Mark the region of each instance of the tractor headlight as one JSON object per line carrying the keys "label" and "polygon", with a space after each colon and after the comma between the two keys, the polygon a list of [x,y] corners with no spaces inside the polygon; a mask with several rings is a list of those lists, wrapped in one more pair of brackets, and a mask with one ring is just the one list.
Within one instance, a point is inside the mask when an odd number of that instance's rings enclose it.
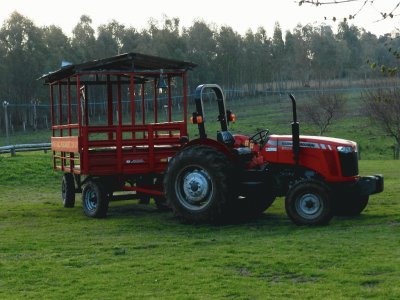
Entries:
{"label": "tractor headlight", "polygon": [[354,151],[352,147],[350,146],[338,146],[337,149],[339,152],[344,153],[352,153]]}

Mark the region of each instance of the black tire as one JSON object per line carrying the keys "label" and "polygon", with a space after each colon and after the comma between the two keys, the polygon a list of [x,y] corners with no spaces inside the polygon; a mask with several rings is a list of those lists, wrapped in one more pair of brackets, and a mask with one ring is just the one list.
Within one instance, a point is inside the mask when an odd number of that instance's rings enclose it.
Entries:
{"label": "black tire", "polygon": [[175,214],[183,219],[184,221],[193,223],[204,222],[219,223],[223,222],[228,212],[229,205],[234,198],[234,176],[230,176],[234,171],[232,166],[226,155],[213,148],[205,146],[194,146],[183,150],[179,153],[170,161],[164,177],[164,190],[167,201],[171,206]]}
{"label": "black tire", "polygon": [[362,196],[356,195],[358,196],[348,196],[342,197],[336,201],[335,200],[334,209],[334,214],[337,216],[356,216],[360,215],[362,211],[366,208],[367,205],[369,200],[369,196]]}
{"label": "black tire", "polygon": [[75,204],[75,184],[73,175],[70,173],[64,173],[62,180],[61,189],[62,198],[63,206],[67,208],[73,208]]}
{"label": "black tire", "polygon": [[310,179],[311,180],[303,180],[297,183],[293,186],[289,190],[285,200],[285,207],[287,214],[294,223],[298,225],[325,225],[329,223],[333,216],[333,213],[331,197],[331,193],[328,187],[324,184],[318,181]]}
{"label": "black tire", "polygon": [[101,181],[97,181],[89,180],[84,186],[82,193],[82,203],[85,215],[89,217],[98,218],[102,218],[106,217],[107,212],[109,204],[109,197],[104,188],[101,184]]}

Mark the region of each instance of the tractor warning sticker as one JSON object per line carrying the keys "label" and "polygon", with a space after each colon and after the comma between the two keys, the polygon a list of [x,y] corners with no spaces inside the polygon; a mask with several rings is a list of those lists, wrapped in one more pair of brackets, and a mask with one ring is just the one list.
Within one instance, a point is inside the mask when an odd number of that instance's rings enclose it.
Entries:
{"label": "tractor warning sticker", "polygon": [[[302,148],[306,148],[317,149],[328,150],[326,149],[332,150],[332,147],[329,145],[322,144],[310,142],[300,142],[300,147]],[[293,144],[292,141],[278,141],[278,146],[282,147],[282,150],[291,150]]]}

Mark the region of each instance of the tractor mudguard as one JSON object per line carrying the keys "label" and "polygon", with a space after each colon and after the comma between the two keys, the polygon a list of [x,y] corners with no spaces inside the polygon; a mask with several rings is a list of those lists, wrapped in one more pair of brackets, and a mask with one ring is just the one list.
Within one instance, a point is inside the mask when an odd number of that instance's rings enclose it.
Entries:
{"label": "tractor mudguard", "polygon": [[198,145],[208,146],[216,149],[222,152],[228,156],[230,157],[232,156],[232,152],[228,147],[223,144],[212,139],[206,138],[200,138],[192,140],[191,141],[184,145],[181,149],[182,150],[189,147],[193,146]]}

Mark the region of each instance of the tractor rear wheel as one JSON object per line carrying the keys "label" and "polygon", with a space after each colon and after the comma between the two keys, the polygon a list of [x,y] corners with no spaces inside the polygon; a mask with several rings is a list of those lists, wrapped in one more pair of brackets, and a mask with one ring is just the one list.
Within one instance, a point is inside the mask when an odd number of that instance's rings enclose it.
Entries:
{"label": "tractor rear wheel", "polygon": [[285,208],[288,215],[293,222],[298,225],[324,225],[329,223],[333,216],[333,212],[331,198],[331,194],[329,188],[321,182],[310,179],[308,180],[302,180],[291,187],[285,199]]}
{"label": "tractor rear wheel", "polygon": [[346,196],[335,202],[335,207],[334,211],[335,215],[340,216],[356,216],[361,214],[361,212],[365,209],[367,205],[369,200],[369,196]]}
{"label": "tractor rear wheel", "polygon": [[99,218],[103,218],[106,216],[109,204],[109,197],[104,188],[101,184],[101,181],[89,180],[85,185],[82,192],[82,203],[84,212],[88,217]]}
{"label": "tractor rear wheel", "polygon": [[224,221],[231,201],[235,198],[233,174],[234,170],[228,158],[221,152],[213,148],[205,146],[193,146],[178,153],[169,163],[164,179],[164,189],[167,201],[172,207],[174,213],[185,221],[190,222],[209,222],[214,223]]}
{"label": "tractor rear wheel", "polygon": [[73,175],[70,173],[64,173],[62,180],[61,191],[62,189],[62,198],[63,206],[67,208],[73,208],[75,204],[75,184]]}

